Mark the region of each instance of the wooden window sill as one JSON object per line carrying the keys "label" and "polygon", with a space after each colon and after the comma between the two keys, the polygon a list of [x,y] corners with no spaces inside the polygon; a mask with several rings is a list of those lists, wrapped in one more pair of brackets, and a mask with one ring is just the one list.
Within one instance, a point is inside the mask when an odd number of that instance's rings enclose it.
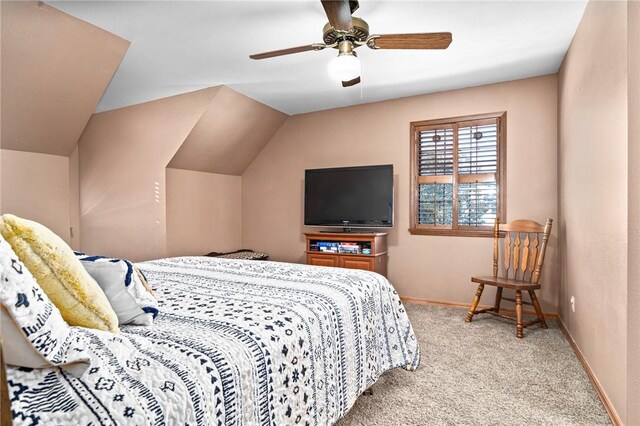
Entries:
{"label": "wooden window sill", "polygon": [[418,228],[409,228],[409,232],[413,235],[423,235],[446,236],[475,237],[487,237],[492,238],[494,235],[493,230],[482,230],[460,229],[440,229]]}

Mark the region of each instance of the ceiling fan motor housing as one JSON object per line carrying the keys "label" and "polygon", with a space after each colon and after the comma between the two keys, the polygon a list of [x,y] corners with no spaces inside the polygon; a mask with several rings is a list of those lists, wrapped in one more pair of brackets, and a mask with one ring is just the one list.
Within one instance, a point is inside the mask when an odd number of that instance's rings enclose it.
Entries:
{"label": "ceiling fan motor housing", "polygon": [[[331,45],[344,39],[354,42],[356,41],[362,43],[367,40],[369,33],[369,26],[362,18],[352,17],[353,28],[347,33],[334,29],[328,22],[323,29],[323,40],[326,45]],[[353,46],[355,48],[359,46],[354,43]],[[335,48],[339,48],[337,44]]]}

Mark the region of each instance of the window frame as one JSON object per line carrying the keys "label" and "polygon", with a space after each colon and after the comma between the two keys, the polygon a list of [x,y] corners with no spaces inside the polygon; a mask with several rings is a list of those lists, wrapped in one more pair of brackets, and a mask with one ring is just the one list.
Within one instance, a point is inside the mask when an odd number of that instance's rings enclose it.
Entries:
{"label": "window frame", "polygon": [[[459,200],[458,185],[461,179],[458,173],[458,128],[461,123],[488,120],[497,120],[497,164],[495,181],[497,185],[497,205],[496,211],[501,223],[505,223],[506,219],[506,150],[507,116],[506,111],[462,116],[439,119],[410,122],[410,225],[409,232],[414,235],[462,236],[471,237],[493,237],[493,226],[458,226],[458,204]],[[423,130],[452,127],[454,131],[454,144],[453,149],[454,153],[453,172],[451,179],[453,194],[453,216],[451,225],[433,225],[419,224],[418,217],[419,184],[418,167],[419,159],[417,145],[420,139],[419,133]],[[444,176],[433,176],[434,181],[446,180]]]}

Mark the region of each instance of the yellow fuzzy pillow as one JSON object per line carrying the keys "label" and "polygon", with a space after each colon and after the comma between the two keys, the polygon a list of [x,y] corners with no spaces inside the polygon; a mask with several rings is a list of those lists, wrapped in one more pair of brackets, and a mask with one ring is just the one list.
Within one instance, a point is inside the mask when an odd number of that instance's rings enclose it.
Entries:
{"label": "yellow fuzzy pillow", "polygon": [[70,247],[57,235],[41,224],[6,214],[0,217],[0,233],[11,246],[16,254],[29,270],[43,290],[60,311],[64,319],[68,324],[118,333],[118,319],[101,288],[87,272]]}

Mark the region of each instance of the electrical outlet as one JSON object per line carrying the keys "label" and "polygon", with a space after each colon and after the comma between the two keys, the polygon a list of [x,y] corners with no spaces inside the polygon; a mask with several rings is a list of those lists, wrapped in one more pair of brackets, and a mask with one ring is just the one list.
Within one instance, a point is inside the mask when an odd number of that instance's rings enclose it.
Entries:
{"label": "electrical outlet", "polygon": [[573,296],[571,296],[570,300],[572,312],[576,313],[575,312],[575,297]]}

